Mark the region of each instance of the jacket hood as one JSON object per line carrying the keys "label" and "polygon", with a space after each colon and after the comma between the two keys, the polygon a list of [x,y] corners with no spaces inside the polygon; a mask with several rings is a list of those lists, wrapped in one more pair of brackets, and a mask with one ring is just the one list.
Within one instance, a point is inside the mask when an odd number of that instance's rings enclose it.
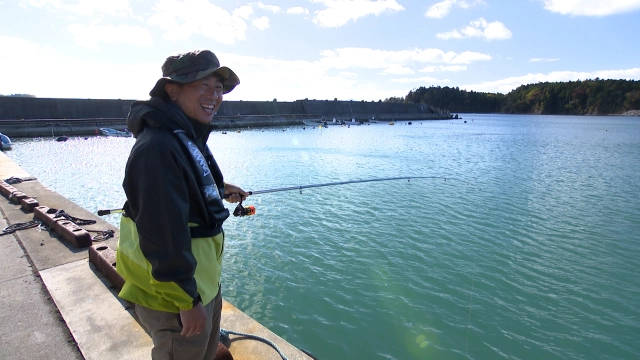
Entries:
{"label": "jacket hood", "polygon": [[[184,130],[191,138],[196,138],[196,133],[194,126],[199,127],[195,120],[190,120],[178,106],[159,97],[153,97],[149,100],[145,101],[136,101],[131,104],[130,111],[127,118],[127,127],[136,138],[143,131],[146,126],[150,126],[160,128],[164,128],[172,132],[176,130]],[[210,131],[214,126],[202,124]]]}

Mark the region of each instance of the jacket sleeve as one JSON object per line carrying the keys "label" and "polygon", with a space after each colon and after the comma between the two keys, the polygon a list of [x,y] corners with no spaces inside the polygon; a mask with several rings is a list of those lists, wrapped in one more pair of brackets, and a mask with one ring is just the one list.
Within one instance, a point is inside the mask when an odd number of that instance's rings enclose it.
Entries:
{"label": "jacket sleeve", "polygon": [[164,298],[175,303],[182,310],[189,310],[200,300],[194,275],[197,262],[191,250],[191,237],[188,225],[189,211],[189,187],[186,177],[188,173],[185,168],[184,157],[179,154],[180,149],[170,134],[157,132],[154,137],[137,148],[135,145],[128,160],[123,184],[129,204],[131,219],[136,223],[141,251],[152,267],[152,277],[159,282],[172,282],[178,286],[158,286],[158,290]]}

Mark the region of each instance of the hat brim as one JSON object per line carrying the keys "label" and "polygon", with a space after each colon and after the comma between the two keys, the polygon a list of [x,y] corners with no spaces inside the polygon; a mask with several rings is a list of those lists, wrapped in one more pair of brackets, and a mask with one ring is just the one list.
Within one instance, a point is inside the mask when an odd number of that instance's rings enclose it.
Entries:
{"label": "hat brim", "polygon": [[238,76],[229,68],[223,65],[222,67],[200,71],[196,73],[190,73],[185,75],[172,77],[163,77],[158,80],[149,94],[152,97],[163,96],[166,94],[165,89],[165,85],[172,82],[183,84],[185,84],[205,78],[213,74],[219,74],[223,81],[223,94],[226,94],[232,91],[240,82]]}

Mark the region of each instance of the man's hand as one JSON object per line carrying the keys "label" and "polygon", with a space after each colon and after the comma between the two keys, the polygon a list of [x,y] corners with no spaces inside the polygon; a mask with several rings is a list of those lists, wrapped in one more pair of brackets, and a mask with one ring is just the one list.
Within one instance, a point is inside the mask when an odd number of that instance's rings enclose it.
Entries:
{"label": "man's hand", "polygon": [[232,184],[226,183],[225,184],[224,188],[225,190],[225,200],[232,203],[237,203],[241,201],[244,201],[249,195],[248,193],[243,190],[239,187]]}
{"label": "man's hand", "polygon": [[188,337],[198,334],[204,329],[207,318],[207,314],[205,309],[201,302],[189,310],[180,310],[180,317],[183,327],[181,335]]}

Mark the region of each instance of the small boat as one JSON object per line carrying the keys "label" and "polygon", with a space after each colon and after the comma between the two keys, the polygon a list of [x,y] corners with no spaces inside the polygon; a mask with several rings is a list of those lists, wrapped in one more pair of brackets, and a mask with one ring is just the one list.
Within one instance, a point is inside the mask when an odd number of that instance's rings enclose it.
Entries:
{"label": "small boat", "polygon": [[109,128],[100,128],[100,133],[105,136],[116,137],[132,137],[132,133],[127,130],[129,129],[124,129],[124,131],[121,131]]}
{"label": "small boat", "polygon": [[324,123],[325,121],[318,119],[316,120],[303,120],[303,123],[307,126],[313,126],[315,127],[323,125],[323,121]]}
{"label": "small boat", "polygon": [[392,121],[388,123],[390,124],[388,125],[393,125],[396,123]]}
{"label": "small boat", "polygon": [[8,136],[1,133],[0,132],[0,137],[1,141],[0,145],[0,149],[4,151],[5,150],[11,150],[13,145],[10,138]]}
{"label": "small boat", "polygon": [[64,142],[68,140],[70,138],[64,135],[61,136],[57,137],[56,140],[58,142]]}
{"label": "small boat", "polygon": [[322,125],[326,127],[329,126],[342,126],[346,125],[345,121],[340,119],[333,118],[333,120],[331,121],[323,121]]}

